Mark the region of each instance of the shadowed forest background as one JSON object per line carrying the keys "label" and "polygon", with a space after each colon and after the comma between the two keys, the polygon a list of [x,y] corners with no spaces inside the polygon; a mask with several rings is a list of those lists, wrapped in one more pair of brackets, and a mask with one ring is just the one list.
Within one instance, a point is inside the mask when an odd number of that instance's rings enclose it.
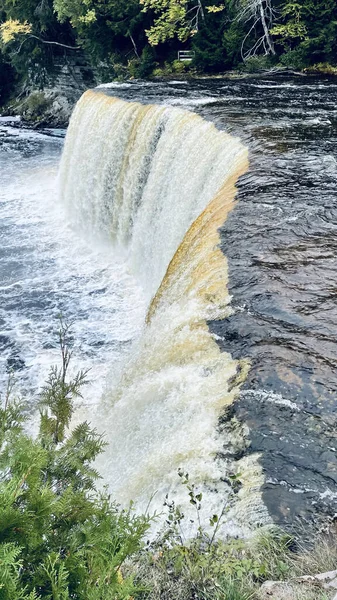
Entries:
{"label": "shadowed forest background", "polygon": [[[4,103],[18,82],[36,88],[52,83],[56,64],[82,57],[94,71],[96,79],[106,81],[117,78],[160,76],[184,72],[212,74],[237,69],[252,71],[277,67],[297,69],[314,68],[328,72],[336,62],[337,44],[337,6],[334,0],[169,0],[0,0],[0,104]],[[177,50],[193,50],[193,62],[187,64],[177,60]]]}

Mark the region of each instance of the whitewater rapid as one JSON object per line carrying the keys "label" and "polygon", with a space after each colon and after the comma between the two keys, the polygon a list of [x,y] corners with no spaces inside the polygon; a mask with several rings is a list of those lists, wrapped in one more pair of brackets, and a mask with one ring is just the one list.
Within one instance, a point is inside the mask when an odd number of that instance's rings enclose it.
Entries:
{"label": "whitewater rapid", "polygon": [[132,340],[139,335],[146,308],[140,285],[131,277],[125,264],[113,256],[110,247],[101,240],[87,240],[79,235],[59,200],[58,185],[58,169],[64,138],[35,132],[6,127],[1,128],[0,147],[1,180],[0,199],[0,230],[1,248],[0,257],[1,295],[0,318],[0,382],[5,387],[9,371],[14,370],[17,393],[22,395],[34,411],[39,389],[46,379],[50,367],[61,359],[57,343],[58,315],[62,312],[63,318],[72,323],[73,345],[72,371],[89,368],[90,385],[84,390],[84,403],[96,404],[104,390],[106,378],[114,365],[128,352]]}

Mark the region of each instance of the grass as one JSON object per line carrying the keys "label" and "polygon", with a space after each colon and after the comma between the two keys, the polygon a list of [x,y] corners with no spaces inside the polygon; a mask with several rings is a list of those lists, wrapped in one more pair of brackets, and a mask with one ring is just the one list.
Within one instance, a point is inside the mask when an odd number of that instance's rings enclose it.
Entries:
{"label": "grass", "polygon": [[[235,539],[224,542],[218,541],[210,547],[200,537],[191,541],[187,544],[171,543],[172,539],[168,538],[162,543],[157,542],[132,560],[127,569],[144,590],[137,598],[141,600],[269,600],[331,600],[336,590],[325,591],[318,582],[299,582],[297,578],[306,575],[313,575],[337,569],[337,548],[335,535],[320,536],[315,546],[310,549],[294,544],[292,538],[275,528],[260,531],[253,539],[245,541]],[[279,581],[280,585],[271,597],[261,586],[266,581]]]}
{"label": "grass", "polygon": [[300,547],[299,551],[294,564],[294,572],[303,575],[310,575],[337,570],[337,544],[336,535],[332,533],[327,534],[319,537],[312,548]]}

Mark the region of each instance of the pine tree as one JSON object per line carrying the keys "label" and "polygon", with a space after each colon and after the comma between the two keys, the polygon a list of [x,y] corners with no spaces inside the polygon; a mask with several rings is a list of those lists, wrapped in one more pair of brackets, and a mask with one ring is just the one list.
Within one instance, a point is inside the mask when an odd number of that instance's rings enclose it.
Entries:
{"label": "pine tree", "polygon": [[337,7],[334,0],[283,0],[280,7],[281,17],[271,32],[277,43],[281,45],[284,54],[280,59],[286,64],[295,61],[295,66],[303,67],[307,65],[325,61],[336,62],[337,39]]}
{"label": "pine tree", "polygon": [[107,493],[97,492],[96,483],[99,476],[92,463],[107,444],[102,437],[84,421],[70,432],[69,427],[74,408],[74,399],[79,396],[87,377],[87,372],[81,372],[70,379],[68,375],[71,353],[69,346],[69,327],[61,321],[59,333],[59,340],[62,360],[60,368],[53,367],[40,396],[40,432],[35,440],[24,431],[23,405],[13,399],[13,383],[10,379],[0,412],[0,600],[34,600],[38,598],[52,600],[114,600],[130,598],[133,588],[132,582],[120,578],[120,568],[126,558],[141,548],[143,538],[149,526],[149,516],[137,517],[130,511],[124,511],[114,504]]}

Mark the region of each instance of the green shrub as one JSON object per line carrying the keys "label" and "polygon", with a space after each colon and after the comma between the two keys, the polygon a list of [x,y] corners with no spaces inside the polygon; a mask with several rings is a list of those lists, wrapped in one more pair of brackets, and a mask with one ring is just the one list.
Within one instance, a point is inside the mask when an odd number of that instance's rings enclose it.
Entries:
{"label": "green shrub", "polygon": [[172,63],[172,67],[173,73],[181,74],[182,73],[186,72],[188,69],[189,64],[185,62],[177,60],[174,60]]}
{"label": "green shrub", "polygon": [[291,50],[286,51],[285,53],[280,56],[280,64],[283,66],[299,70],[301,70],[308,65],[308,59],[306,51],[302,46],[298,46],[298,47]]}
{"label": "green shrub", "polygon": [[305,67],[305,72],[312,74],[334,75],[337,75],[337,67],[332,65],[328,63],[318,63],[313,65],[306,68]]}
{"label": "green shrub", "polygon": [[275,62],[270,56],[252,56],[246,60],[241,69],[248,73],[258,73],[258,72],[271,69],[274,66]]}
{"label": "green shrub", "polygon": [[156,57],[154,49],[151,46],[147,45],[142,52],[140,61],[138,61],[138,65],[135,74],[136,77],[143,78],[149,77],[156,65],[156,60],[155,62]]}
{"label": "green shrub", "polygon": [[163,66],[156,67],[152,72],[152,76],[155,77],[165,77],[171,75],[173,72],[172,64],[168,62],[165,62]]}
{"label": "green shrub", "polygon": [[21,112],[24,117],[30,120],[39,120],[50,106],[52,103],[52,99],[45,96],[44,92],[40,91],[36,91],[29,94],[29,95],[22,103],[20,107]]}

